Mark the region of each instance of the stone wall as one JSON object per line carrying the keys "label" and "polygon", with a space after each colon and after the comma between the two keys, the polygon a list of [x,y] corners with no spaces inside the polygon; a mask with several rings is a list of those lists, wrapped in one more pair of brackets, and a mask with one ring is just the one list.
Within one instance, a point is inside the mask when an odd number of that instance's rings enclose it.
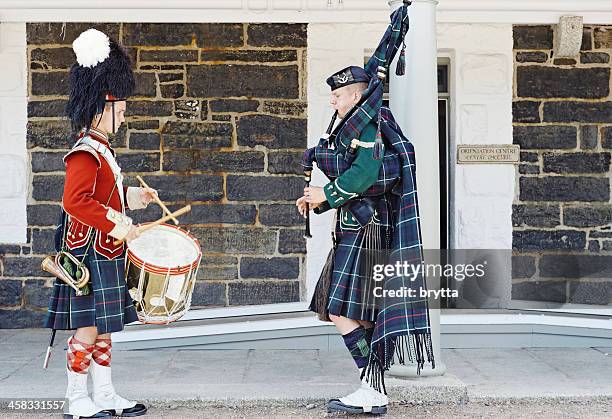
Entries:
{"label": "stone wall", "polygon": [[521,163],[518,167],[516,200],[513,209],[513,248],[517,254],[513,261],[513,298],[520,299],[591,304],[608,304],[612,298],[612,211],[610,192],[610,164],[612,148],[612,97],[610,89],[612,42],[612,26],[585,26],[580,54],[576,59],[555,58],[553,54],[554,26],[514,26],[515,75],[513,107],[514,143],[521,146]]}
{"label": "stone wall", "polygon": [[[94,25],[127,46],[133,60],[137,83],[136,95],[128,102],[127,121],[113,142],[129,184],[136,185],[135,175],[140,174],[173,209],[190,202],[194,210],[180,220],[200,241],[204,255],[193,300],[194,306],[226,306],[300,301],[305,298],[305,245],[302,235],[303,220],[298,216],[293,203],[303,186],[299,161],[307,140],[306,91],[306,24],[147,24],[135,23]],[[72,144],[68,123],[62,116],[68,88],[68,68],[74,61],[71,43],[88,24],[35,23],[26,25],[29,75],[27,146],[31,164],[31,186],[28,201],[28,241],[24,244],[0,245],[0,327],[35,327],[41,325],[53,279],[44,276],[40,269],[41,258],[52,251],[53,226],[57,218],[63,183],[63,155]],[[161,212],[154,204],[148,210],[131,213],[137,222],[159,218]]]}

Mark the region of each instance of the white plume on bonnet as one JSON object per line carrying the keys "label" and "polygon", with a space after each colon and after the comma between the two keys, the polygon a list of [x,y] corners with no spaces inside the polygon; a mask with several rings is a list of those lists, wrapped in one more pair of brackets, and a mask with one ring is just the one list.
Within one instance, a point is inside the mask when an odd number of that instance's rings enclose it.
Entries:
{"label": "white plume on bonnet", "polygon": [[92,28],[83,32],[73,41],[72,46],[76,56],[77,62],[84,67],[93,67],[107,59],[110,53],[110,41],[107,35],[100,31]]}

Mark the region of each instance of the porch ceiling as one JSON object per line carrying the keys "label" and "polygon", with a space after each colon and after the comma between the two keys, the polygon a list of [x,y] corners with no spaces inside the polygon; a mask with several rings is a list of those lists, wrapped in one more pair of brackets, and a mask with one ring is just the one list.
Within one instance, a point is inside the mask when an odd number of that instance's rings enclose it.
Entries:
{"label": "porch ceiling", "polygon": [[[0,21],[18,22],[53,21],[71,21],[176,22],[236,22],[240,21],[257,22],[387,22],[390,8],[386,0],[331,0],[332,7],[328,7],[328,0],[175,0],[171,2],[164,0],[92,0],[85,2],[81,0],[1,0],[0,5]],[[438,0],[438,22],[525,23],[555,23],[561,15],[582,15],[586,24],[612,23],[612,2],[604,0],[583,0],[579,2],[574,0]],[[412,0],[418,2],[435,0]]]}

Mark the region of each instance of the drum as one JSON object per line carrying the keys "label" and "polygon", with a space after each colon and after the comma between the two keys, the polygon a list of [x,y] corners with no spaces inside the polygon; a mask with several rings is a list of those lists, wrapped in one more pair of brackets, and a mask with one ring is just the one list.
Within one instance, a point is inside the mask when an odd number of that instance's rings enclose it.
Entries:
{"label": "drum", "polygon": [[134,301],[139,320],[144,323],[157,324],[166,324],[177,320],[185,314],[190,307],[191,299],[202,254],[199,243],[191,234],[175,226],[162,224],[144,231],[137,239],[131,241],[127,246],[126,269],[126,279],[129,292]]}

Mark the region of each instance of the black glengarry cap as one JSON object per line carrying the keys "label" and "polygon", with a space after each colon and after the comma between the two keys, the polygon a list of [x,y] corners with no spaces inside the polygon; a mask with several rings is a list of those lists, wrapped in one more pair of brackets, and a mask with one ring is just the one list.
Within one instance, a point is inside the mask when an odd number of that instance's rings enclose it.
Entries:
{"label": "black glengarry cap", "polygon": [[356,66],[349,66],[335,73],[325,80],[330,87],[332,91],[345,86],[356,83],[369,83],[370,78],[364,69],[360,67]]}

